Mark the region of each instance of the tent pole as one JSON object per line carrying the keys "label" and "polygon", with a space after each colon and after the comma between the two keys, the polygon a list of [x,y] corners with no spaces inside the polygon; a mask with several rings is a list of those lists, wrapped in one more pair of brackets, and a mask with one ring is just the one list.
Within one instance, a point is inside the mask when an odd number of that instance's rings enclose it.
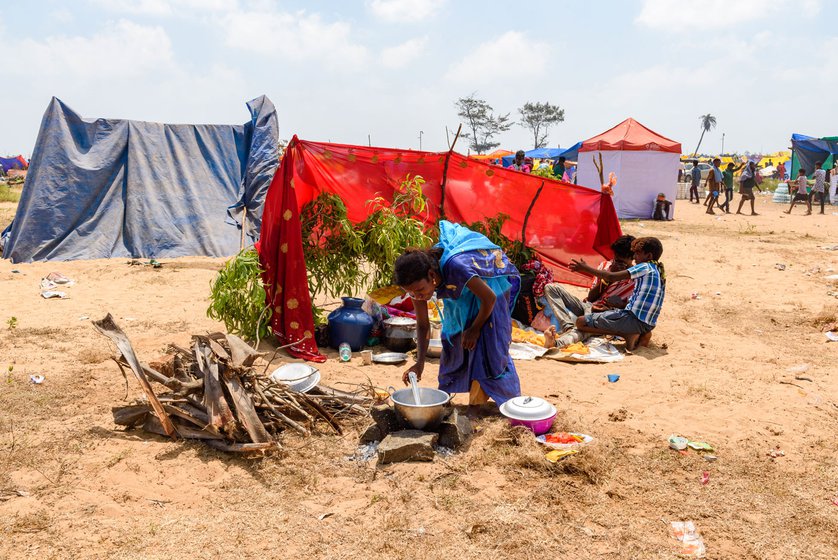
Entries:
{"label": "tent pole", "polygon": [[535,205],[542,191],[546,181],[542,181],[542,182],[529,206],[524,218],[521,235],[521,241],[522,245],[526,245],[526,231],[528,220]]}
{"label": "tent pole", "polygon": [[445,159],[441,187],[441,199],[439,209],[440,221],[445,218],[444,206],[445,202],[445,191],[447,180],[447,175],[450,159],[454,149],[457,140],[461,132],[462,127],[462,123],[460,123],[453,142],[450,146]]}
{"label": "tent pole", "polygon": [[247,212],[247,207],[245,206],[243,211],[242,220],[242,230],[241,235],[240,252],[244,249],[245,237],[245,231]]}

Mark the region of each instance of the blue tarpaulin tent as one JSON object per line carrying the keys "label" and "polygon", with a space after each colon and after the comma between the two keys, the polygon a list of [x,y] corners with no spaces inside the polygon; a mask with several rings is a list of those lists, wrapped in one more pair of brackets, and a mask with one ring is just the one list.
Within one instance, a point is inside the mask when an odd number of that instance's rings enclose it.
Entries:
{"label": "blue tarpaulin tent", "polygon": [[792,160],[790,172],[790,176],[793,180],[797,175],[798,170],[802,167],[806,170],[806,174],[811,177],[818,162],[823,163],[826,169],[832,168],[833,162],[838,151],[838,137],[831,137],[817,138],[799,134],[792,134]]}
{"label": "blue tarpaulin tent", "polygon": [[[551,159],[556,160],[560,157],[565,157],[566,160],[575,161],[578,156],[578,151],[581,146],[581,142],[579,142],[571,147],[566,149],[558,148],[542,148],[530,150],[525,152],[525,156],[535,159]],[[510,155],[502,157],[502,166],[507,167],[513,163],[514,159],[514,155]]]}
{"label": "blue tarpaulin tent", "polygon": [[125,257],[152,258],[187,256],[229,256],[239,251],[243,218],[250,243],[256,240],[260,231],[263,200],[278,165],[278,121],[273,103],[263,95],[247,103],[252,119],[244,125],[176,125],[116,119],[84,119],[55,97],[44,115],[15,219],[3,234],[3,256],[17,262]]}

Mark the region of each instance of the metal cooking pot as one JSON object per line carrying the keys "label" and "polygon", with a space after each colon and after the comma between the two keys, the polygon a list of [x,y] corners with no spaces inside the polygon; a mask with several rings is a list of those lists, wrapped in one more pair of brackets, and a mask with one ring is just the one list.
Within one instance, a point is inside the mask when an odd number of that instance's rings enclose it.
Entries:
{"label": "metal cooking pot", "polygon": [[439,425],[445,415],[447,406],[453,396],[440,390],[422,387],[418,387],[420,404],[415,404],[412,388],[397,390],[390,386],[391,396],[396,411],[405,422],[414,428],[420,430],[433,430]]}
{"label": "metal cooking pot", "polygon": [[404,317],[392,317],[384,321],[384,333],[382,338],[385,347],[394,352],[406,352],[416,347],[416,320]]}

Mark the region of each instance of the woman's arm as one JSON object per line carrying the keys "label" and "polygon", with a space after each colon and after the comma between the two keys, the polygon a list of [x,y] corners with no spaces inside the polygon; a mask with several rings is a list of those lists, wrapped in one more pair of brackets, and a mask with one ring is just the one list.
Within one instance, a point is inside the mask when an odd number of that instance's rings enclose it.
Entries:
{"label": "woman's arm", "polygon": [[590,266],[582,259],[572,259],[569,267],[571,271],[586,273],[606,281],[611,282],[632,278],[628,270],[624,270],[616,272],[605,270],[596,269]]}
{"label": "woman's arm", "polygon": [[403,373],[403,381],[407,386],[409,372],[414,371],[417,377],[417,381],[421,379],[424,368],[429,339],[430,327],[428,313],[427,301],[413,300],[417,324],[417,358],[416,363]]}
{"label": "woman's arm", "polygon": [[463,333],[462,344],[464,349],[471,350],[475,347],[480,331],[482,327],[491,315],[496,301],[496,295],[488,285],[480,278],[476,276],[467,281],[466,285],[479,300],[480,304],[478,314],[472,323]]}

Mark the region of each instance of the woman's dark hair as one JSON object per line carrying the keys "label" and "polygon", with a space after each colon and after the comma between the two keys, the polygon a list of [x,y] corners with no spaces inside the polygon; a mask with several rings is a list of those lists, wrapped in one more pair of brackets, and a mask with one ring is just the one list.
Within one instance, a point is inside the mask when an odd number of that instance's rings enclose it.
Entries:
{"label": "woman's dark hair", "polygon": [[400,256],[396,260],[394,266],[394,284],[400,286],[407,286],[422,279],[428,279],[430,271],[432,270],[441,275],[440,268],[440,259],[442,255],[442,248],[423,249],[409,248]]}
{"label": "woman's dark hair", "polygon": [[635,239],[635,237],[630,235],[624,235],[616,239],[611,245],[611,248],[615,253],[618,256],[622,258],[629,258],[633,256],[632,243]]}

